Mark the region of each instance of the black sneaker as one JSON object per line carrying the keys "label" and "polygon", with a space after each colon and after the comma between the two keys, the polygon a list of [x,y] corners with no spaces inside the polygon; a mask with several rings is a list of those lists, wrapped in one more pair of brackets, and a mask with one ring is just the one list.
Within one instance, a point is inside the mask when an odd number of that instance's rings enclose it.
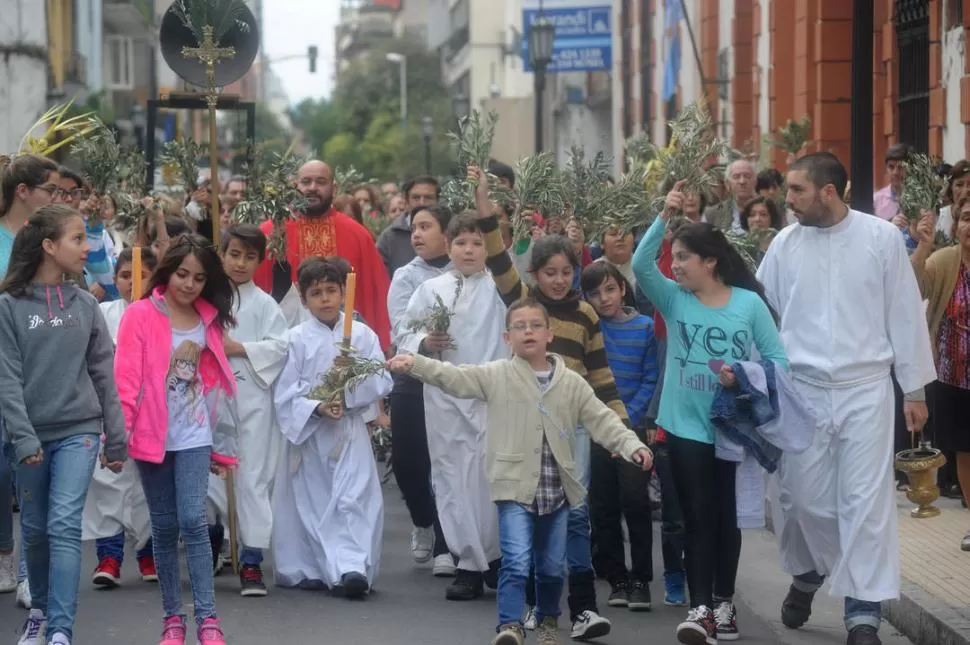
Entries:
{"label": "black sneaker", "polygon": [[343,575],[341,579],[341,585],[344,597],[351,599],[361,599],[365,597],[369,590],[369,584],[367,578],[362,574],[356,572],[352,572]]}
{"label": "black sneaker", "polygon": [[244,597],[262,597],[267,595],[267,589],[264,583],[262,571],[259,566],[249,565],[243,565],[239,574],[241,587],[240,595]]}
{"label": "black sneaker", "polygon": [[850,630],[847,639],[847,645],[881,645],[881,640],[878,635],[877,629],[869,625],[859,625]]}
{"label": "black sneaker", "polygon": [[459,601],[468,601],[476,599],[484,595],[484,583],[482,573],[458,569],[453,583],[446,588],[446,600]]}
{"label": "black sneaker", "polygon": [[489,570],[483,573],[484,585],[490,589],[497,589],[499,576],[501,565],[501,559],[497,559],[489,563]]}
{"label": "black sneaker", "polygon": [[209,525],[209,536],[212,553],[213,571],[213,575],[218,577],[224,565],[222,557],[222,547],[224,540],[225,531],[223,526],[219,524]]}
{"label": "black sneaker", "polygon": [[783,602],[781,612],[781,619],[783,624],[790,629],[798,629],[808,622],[811,615],[813,598],[816,592],[804,592],[797,589],[792,585],[789,589],[788,593]]}
{"label": "black sneaker", "polygon": [[714,612],[716,627],[718,641],[733,641],[739,639],[739,632],[737,626],[737,615],[736,608],[732,602],[728,601],[722,601],[717,604]]}
{"label": "black sneaker", "polygon": [[627,607],[629,602],[628,596],[629,588],[628,582],[625,580],[621,580],[611,584],[611,592],[607,602],[608,606],[615,607]]}
{"label": "black sneaker", "polygon": [[651,596],[649,586],[643,582],[639,581],[634,581],[629,585],[628,598],[628,609],[635,612],[646,611],[650,611],[652,607]]}

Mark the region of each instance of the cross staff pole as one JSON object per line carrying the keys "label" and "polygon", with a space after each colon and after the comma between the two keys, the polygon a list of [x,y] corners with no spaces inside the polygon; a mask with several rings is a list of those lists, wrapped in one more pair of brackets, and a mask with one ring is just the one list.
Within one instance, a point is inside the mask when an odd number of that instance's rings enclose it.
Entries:
{"label": "cross staff pole", "polygon": [[[210,172],[210,182],[212,193],[210,216],[212,220],[213,241],[217,246],[221,244],[220,227],[221,210],[219,200],[218,147],[216,113],[219,92],[215,80],[215,66],[223,60],[235,57],[236,51],[234,47],[219,47],[214,38],[213,26],[205,25],[203,29],[203,39],[198,47],[182,47],[182,57],[195,58],[205,65],[208,84],[206,98],[209,116]],[[232,480],[227,477],[227,487]],[[233,565],[235,569],[237,564],[234,558]]]}
{"label": "cross staff pole", "polygon": [[[215,41],[213,27],[206,24],[203,28],[203,39],[198,47],[182,47],[182,57],[195,58],[206,66],[207,84],[206,100],[209,116],[210,180],[212,194],[210,216],[212,221],[213,241],[216,246],[221,245],[218,163],[218,146],[216,116],[219,90],[215,80],[215,66],[223,60],[235,57],[237,51],[232,47],[219,47]],[[238,535],[236,506],[233,471],[229,469],[225,480],[227,496],[228,516],[227,520],[229,532],[231,565],[235,573],[239,573]]]}

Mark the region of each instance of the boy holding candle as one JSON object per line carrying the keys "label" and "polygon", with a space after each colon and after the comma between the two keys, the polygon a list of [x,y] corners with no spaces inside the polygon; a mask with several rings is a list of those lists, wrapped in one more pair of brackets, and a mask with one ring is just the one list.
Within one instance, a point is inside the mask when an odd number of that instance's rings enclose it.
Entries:
{"label": "boy holding candle", "polygon": [[277,583],[283,586],[324,585],[349,598],[364,598],[375,582],[379,569],[384,513],[382,491],[365,422],[367,410],[391,391],[392,381],[386,372],[376,373],[345,389],[337,401],[320,401],[307,397],[341,355],[342,347],[350,345],[361,359],[383,362],[383,355],[377,335],[365,325],[344,314],[341,307],[350,312],[354,310],[356,273],[345,274],[335,263],[319,258],[310,258],[301,263],[296,275],[301,298],[312,317],[290,331],[288,356],[276,388],[275,403],[277,416],[284,438],[282,467],[277,474],[273,503],[274,514],[273,544]]}
{"label": "boy holding candle", "polygon": [[[149,512],[138,474],[132,463],[126,463],[124,469],[117,474],[106,468],[95,468],[82,515],[82,540],[95,540],[98,562],[91,580],[95,586],[107,589],[115,588],[120,584],[126,534],[133,538],[140,575],[143,581],[158,581],[153,554]],[[147,284],[156,265],[156,258],[150,249],[127,249],[121,253],[115,266],[114,284],[122,298],[101,303],[100,307],[113,341],[116,342],[121,320],[126,308],[140,291],[140,284]]]}

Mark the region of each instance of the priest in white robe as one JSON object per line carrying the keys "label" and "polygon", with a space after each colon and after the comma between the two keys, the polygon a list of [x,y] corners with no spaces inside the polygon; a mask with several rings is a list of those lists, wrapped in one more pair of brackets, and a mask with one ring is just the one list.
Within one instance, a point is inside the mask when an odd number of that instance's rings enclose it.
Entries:
{"label": "priest in white robe", "polygon": [[[236,398],[226,398],[221,404],[219,423],[236,423],[238,431],[239,466],[233,476],[240,554],[242,594],[248,596],[265,595],[261,569],[263,551],[270,546],[273,521],[272,490],[279,464],[282,440],[273,403],[273,387],[286,361],[288,327],[280,307],[271,296],[260,289],[252,282],[237,285],[238,295],[234,296],[233,311],[237,324],[228,334],[230,350],[234,342],[242,347],[236,355],[230,355],[229,360],[237,379],[238,392]],[[210,478],[209,497],[222,519],[228,516],[225,481],[213,474]]]}
{"label": "priest in white robe", "polygon": [[779,468],[773,516],[780,541],[783,564],[794,580],[782,607],[782,621],[793,629],[808,621],[815,592],[827,578],[834,596],[845,598],[845,621],[849,645],[879,645],[880,601],[897,598],[901,587],[894,478],[894,393],[889,371],[892,366],[907,398],[906,415],[910,432],[920,431],[927,415],[922,388],[935,379],[929,335],[917,283],[898,229],[882,219],[847,208],[841,198],[848,178],[844,166],[830,153],[811,153],[792,164],[787,175],[788,204],[800,222],[781,231],[771,244],[758,272],[769,299],[781,316],[781,333],[796,386],[812,407],[819,422],[813,445],[804,453],[784,455]]}
{"label": "priest in white robe", "polygon": [[[501,556],[498,534],[497,510],[490,497],[485,470],[485,438],[487,406],[484,401],[454,397],[433,386],[426,385],[423,390],[427,436],[435,502],[442,531],[450,549],[458,558],[455,582],[446,590],[446,598],[454,600],[469,600],[483,595],[484,574]],[[465,276],[456,268],[419,285],[410,299],[404,320],[411,321],[425,316],[438,297],[454,312],[448,331],[456,346],[441,353],[440,360],[454,364],[481,364],[507,358],[510,352],[503,340],[506,308],[490,274],[484,270],[484,245],[481,254],[482,267],[474,274]],[[405,331],[398,336],[399,351],[417,354],[423,351],[422,344],[428,334],[424,331]]]}
{"label": "priest in white robe", "polygon": [[[82,540],[96,540],[99,563],[91,580],[98,586],[113,587],[120,583],[119,569],[122,561],[125,542],[130,540],[134,546],[142,579],[146,581],[157,580],[151,544],[151,528],[149,511],[135,463],[129,461],[120,473],[115,473],[106,468],[95,468],[87,494],[82,517]],[[127,300],[119,299],[99,305],[113,339],[115,342],[121,319],[128,305]],[[115,562],[106,562],[106,558],[112,558]]]}
{"label": "priest in white robe", "polygon": [[[387,372],[371,376],[354,388],[345,390],[344,414],[338,421],[316,414],[320,402],[306,398],[339,354],[344,317],[342,313],[332,328],[313,317],[290,331],[289,355],[277,385],[275,403],[281,430],[286,440],[274,493],[273,549],[277,584],[284,586],[312,586],[321,584],[351,596],[362,596],[373,586],[379,572],[384,512],[381,484],[364,418],[367,409],[390,392],[393,383]],[[384,358],[377,336],[367,325],[354,321],[351,343],[363,356],[383,362]]]}

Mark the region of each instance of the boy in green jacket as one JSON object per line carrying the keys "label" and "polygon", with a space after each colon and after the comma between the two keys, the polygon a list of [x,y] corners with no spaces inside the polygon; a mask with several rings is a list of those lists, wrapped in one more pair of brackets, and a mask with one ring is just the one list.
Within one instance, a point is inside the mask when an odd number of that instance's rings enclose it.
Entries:
{"label": "boy in green jacket", "polygon": [[489,408],[486,432],[486,469],[491,496],[498,509],[502,560],[498,590],[498,633],[492,645],[523,645],[525,635],[521,621],[525,600],[525,588],[533,558],[536,564],[538,644],[557,644],[556,634],[565,565],[567,512],[570,505],[582,502],[586,492],[578,479],[573,454],[573,436],[577,427],[583,425],[592,439],[612,452],[649,470],[652,465],[652,453],[608,406],[601,402],[584,378],[566,367],[561,357],[545,351],[552,338],[547,310],[532,298],[523,298],[508,307],[505,337],[514,357],[481,365],[454,366],[422,356],[398,355],[387,362],[389,371],[407,374],[457,397],[483,399]]}

